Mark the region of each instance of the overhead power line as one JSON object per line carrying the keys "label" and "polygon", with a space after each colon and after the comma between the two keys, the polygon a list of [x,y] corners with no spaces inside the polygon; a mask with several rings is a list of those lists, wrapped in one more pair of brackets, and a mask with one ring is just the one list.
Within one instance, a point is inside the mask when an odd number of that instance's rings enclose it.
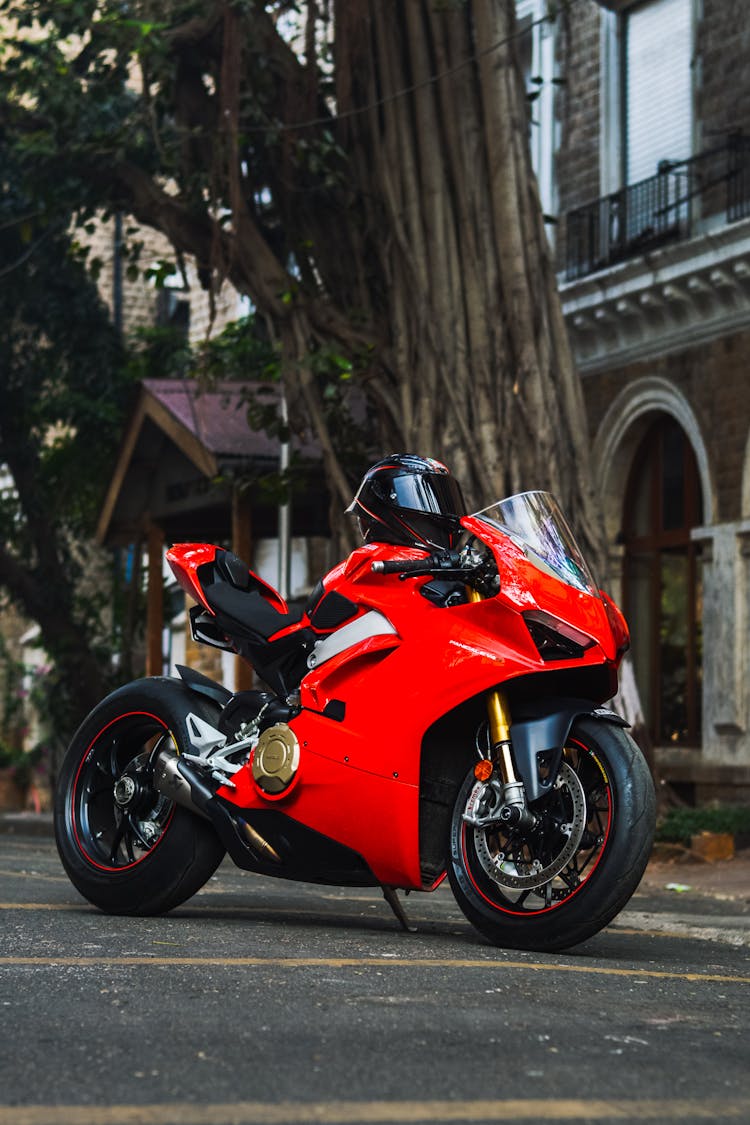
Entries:
{"label": "overhead power line", "polygon": [[561,8],[570,9],[582,0],[561,0],[556,4],[551,4],[545,14],[524,27],[482,49],[473,53],[460,62],[421,81],[402,88],[364,105],[294,123],[277,122],[273,124],[244,127],[242,132],[251,133],[290,132],[327,125],[352,118],[382,107],[425,88],[436,84],[514,41],[534,28],[546,23],[554,23]]}

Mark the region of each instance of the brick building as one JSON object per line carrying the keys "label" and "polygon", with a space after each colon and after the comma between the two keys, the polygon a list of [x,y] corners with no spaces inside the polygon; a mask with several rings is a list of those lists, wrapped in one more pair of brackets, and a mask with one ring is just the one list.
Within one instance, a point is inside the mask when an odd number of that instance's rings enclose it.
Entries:
{"label": "brick building", "polygon": [[[157,268],[163,263],[174,263],[175,253],[165,236],[149,228],[133,228],[130,220],[118,217],[99,222],[89,239],[91,260],[96,259],[100,264],[98,284],[102,298],[109,307],[114,323],[128,336],[141,328],[172,325],[183,332],[192,345],[204,340],[209,331],[218,332],[230,322],[248,313],[250,304],[230,286],[226,284],[216,296],[212,323],[209,296],[199,283],[192,263],[186,263],[185,277],[176,272],[167,279],[163,289],[144,279],[144,271]],[[137,276],[129,276],[126,243],[128,239],[141,244]]]}
{"label": "brick building", "polygon": [[518,14],[527,27],[525,61],[530,88],[546,90],[551,106],[532,103],[534,149],[548,154],[539,170],[545,209],[557,218],[553,228],[564,313],[584,386],[596,478],[601,481],[611,553],[611,582],[630,620],[637,676],[648,723],[665,773],[691,797],[745,799],[750,795],[750,569],[750,194],[750,35],[745,6],[733,0],[574,0],[554,24],[539,22],[546,12],[543,0],[518,0]]}

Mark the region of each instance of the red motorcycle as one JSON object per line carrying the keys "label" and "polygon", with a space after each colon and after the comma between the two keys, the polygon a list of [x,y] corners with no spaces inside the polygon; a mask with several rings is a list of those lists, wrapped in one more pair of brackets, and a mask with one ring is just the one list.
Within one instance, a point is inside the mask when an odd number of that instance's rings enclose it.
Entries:
{"label": "red motorcycle", "polygon": [[610,922],[632,895],[645,868],[653,839],[655,800],[650,774],[622,719],[603,704],[615,694],[618,664],[628,644],[627,626],[615,604],[598,589],[556,503],[548,494],[530,491],[467,516],[458,486],[443,465],[400,455],[371,468],[351,507],[366,541],[316,585],[304,608],[293,609],[231,552],[211,544],[176,544],[166,555],[179,583],[196,602],[189,615],[195,640],[240,654],[251,663],[267,689],[233,692],[190,668],[178,667],[179,678],[141,678],[112,693],[89,715],[73,738],[62,769],[55,808],[58,849],[71,881],[93,904],[110,913],[147,915],[168,911],[194,894],[213,873],[226,851],[241,868],[282,878],[351,886],[380,886],[403,926],[409,927],[395,890],[431,891],[447,876],[463,913],[492,942],[499,946],[550,951],[580,943]]}

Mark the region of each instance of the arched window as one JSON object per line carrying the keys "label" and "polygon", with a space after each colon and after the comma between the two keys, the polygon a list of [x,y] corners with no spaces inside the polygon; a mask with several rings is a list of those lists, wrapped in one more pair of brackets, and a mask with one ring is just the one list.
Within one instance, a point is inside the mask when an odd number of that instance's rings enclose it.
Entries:
{"label": "arched window", "polygon": [[701,686],[701,583],[697,545],[690,539],[690,529],[702,523],[702,504],[695,456],[685,433],[675,420],[664,414],[650,426],[635,456],[626,494],[623,527],[625,550],[624,608],[630,624],[635,671],[651,735],[657,744],[697,745],[700,735]]}

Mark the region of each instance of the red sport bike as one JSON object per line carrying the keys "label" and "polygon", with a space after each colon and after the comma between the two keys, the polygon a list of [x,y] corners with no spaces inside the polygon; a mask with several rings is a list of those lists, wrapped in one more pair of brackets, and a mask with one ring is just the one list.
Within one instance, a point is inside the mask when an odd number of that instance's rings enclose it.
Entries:
{"label": "red sport bike", "polygon": [[403,926],[408,926],[395,890],[432,891],[447,875],[462,912],[491,942],[504,947],[548,951],[570,947],[599,931],[622,909],[640,881],[652,844],[655,801],[650,774],[622,719],[604,705],[616,692],[617,668],[629,639],[621,612],[597,586],[553,498],[535,491],[506,499],[476,514],[457,517],[453,546],[422,547],[375,541],[358,548],[318,583],[304,608],[294,609],[229,551],[206,544],[176,544],[167,556],[179,583],[196,602],[190,614],[194,639],[249,659],[267,689],[235,692],[182,666],[178,676],[140,679],[112,693],[88,716],[74,737],[63,766],[55,806],[59,853],[73,883],[93,904],[110,913],[147,915],[168,911],[196,893],[227,852],[241,868],[281,878],[351,886],[380,886]]}

